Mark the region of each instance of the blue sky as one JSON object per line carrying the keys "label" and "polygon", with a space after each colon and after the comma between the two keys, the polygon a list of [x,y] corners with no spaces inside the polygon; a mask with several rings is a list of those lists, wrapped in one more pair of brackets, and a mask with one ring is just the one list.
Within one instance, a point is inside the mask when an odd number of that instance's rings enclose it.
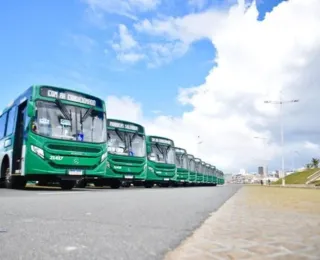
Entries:
{"label": "blue sky", "polygon": [[[12,0],[3,2],[0,12],[1,35],[0,50],[1,59],[0,63],[2,86],[11,90],[3,93],[0,98],[1,104],[6,104],[25,88],[34,83],[39,83],[57,85],[89,91],[104,98],[109,95],[129,95],[143,104],[146,115],[150,115],[147,111],[162,110],[165,114],[180,115],[184,108],[179,105],[176,99],[179,87],[191,87],[201,84],[213,65],[212,61],[215,54],[214,49],[208,40],[199,41],[193,44],[183,56],[155,68],[148,68],[144,62],[131,65],[124,64],[117,60],[116,56],[108,43],[117,31],[118,24],[123,23],[131,30],[134,21],[127,17],[109,13],[104,13],[104,26],[94,24],[91,17],[86,12],[88,6],[84,1],[78,0],[62,1],[46,1],[34,0],[24,1]],[[187,5],[185,0],[165,0],[157,10],[137,15],[137,19],[153,18],[156,13],[167,16],[182,16],[194,11],[191,7]],[[257,1],[261,20],[266,11],[270,11],[274,5],[279,4],[279,0]],[[213,6],[217,8],[226,8],[225,1],[207,1],[203,9]],[[139,41],[149,40],[148,36],[140,36]],[[157,88],[159,92],[155,96],[153,88]]]}

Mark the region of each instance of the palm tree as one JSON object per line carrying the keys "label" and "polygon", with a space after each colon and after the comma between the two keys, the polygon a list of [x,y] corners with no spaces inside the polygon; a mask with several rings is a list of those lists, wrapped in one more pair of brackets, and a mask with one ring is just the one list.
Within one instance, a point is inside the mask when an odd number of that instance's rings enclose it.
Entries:
{"label": "palm tree", "polygon": [[318,168],[319,164],[319,159],[316,158],[312,158],[311,164],[313,167],[314,168]]}

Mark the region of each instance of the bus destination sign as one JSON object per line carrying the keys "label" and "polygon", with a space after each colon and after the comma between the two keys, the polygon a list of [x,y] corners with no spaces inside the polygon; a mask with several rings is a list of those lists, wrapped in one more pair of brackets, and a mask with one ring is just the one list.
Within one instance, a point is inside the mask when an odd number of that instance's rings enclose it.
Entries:
{"label": "bus destination sign", "polygon": [[183,149],[177,148],[175,148],[175,152],[178,153],[180,153],[183,154],[187,152]]}
{"label": "bus destination sign", "polygon": [[123,123],[121,122],[112,121],[108,121],[108,125],[111,127],[120,128],[126,129],[134,131],[138,131],[139,129],[140,128],[136,125]]}
{"label": "bus destination sign", "polygon": [[172,145],[172,141],[167,139],[157,138],[151,138],[152,143],[153,142],[166,144],[171,145]]}
{"label": "bus destination sign", "polygon": [[40,91],[40,94],[45,97],[53,98],[75,102],[92,106],[101,106],[100,102],[97,103],[98,99],[95,99],[89,98],[85,95],[69,91],[62,90],[45,87],[42,87]]}

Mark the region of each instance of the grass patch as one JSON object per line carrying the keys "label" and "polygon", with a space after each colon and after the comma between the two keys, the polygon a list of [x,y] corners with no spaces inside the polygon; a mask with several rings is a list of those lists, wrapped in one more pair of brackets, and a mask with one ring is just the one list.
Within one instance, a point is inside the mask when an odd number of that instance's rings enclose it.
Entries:
{"label": "grass patch", "polygon": [[[316,172],[320,170],[319,168],[315,168],[317,169],[309,169],[301,172],[297,172],[290,175],[286,176],[285,180],[286,184],[304,184],[306,183],[309,176],[310,176]],[[278,181],[271,183],[274,185],[278,185],[282,184],[282,179],[279,179]]]}
{"label": "grass patch", "polygon": [[[257,211],[261,207],[265,209],[276,210],[277,212],[284,211],[282,212],[295,211],[304,212],[309,214],[313,214],[320,215],[320,190],[316,189],[291,188],[287,188],[267,186],[251,186],[253,187],[245,186],[242,193],[246,195],[243,202],[253,208],[257,208]],[[275,211],[275,216],[277,216],[276,213]]]}

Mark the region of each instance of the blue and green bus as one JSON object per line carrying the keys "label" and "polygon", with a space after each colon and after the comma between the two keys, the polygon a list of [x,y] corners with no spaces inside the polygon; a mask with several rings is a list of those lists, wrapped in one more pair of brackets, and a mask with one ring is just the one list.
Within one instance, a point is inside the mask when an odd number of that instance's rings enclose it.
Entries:
{"label": "blue and green bus", "polygon": [[0,116],[0,144],[1,185],[10,188],[24,188],[27,181],[58,182],[62,189],[72,189],[77,181],[85,177],[91,178],[100,177],[105,174],[107,152],[106,135],[106,109],[104,101],[96,97],[83,93],[67,89],[43,85],[35,85],[30,87],[3,110]]}

